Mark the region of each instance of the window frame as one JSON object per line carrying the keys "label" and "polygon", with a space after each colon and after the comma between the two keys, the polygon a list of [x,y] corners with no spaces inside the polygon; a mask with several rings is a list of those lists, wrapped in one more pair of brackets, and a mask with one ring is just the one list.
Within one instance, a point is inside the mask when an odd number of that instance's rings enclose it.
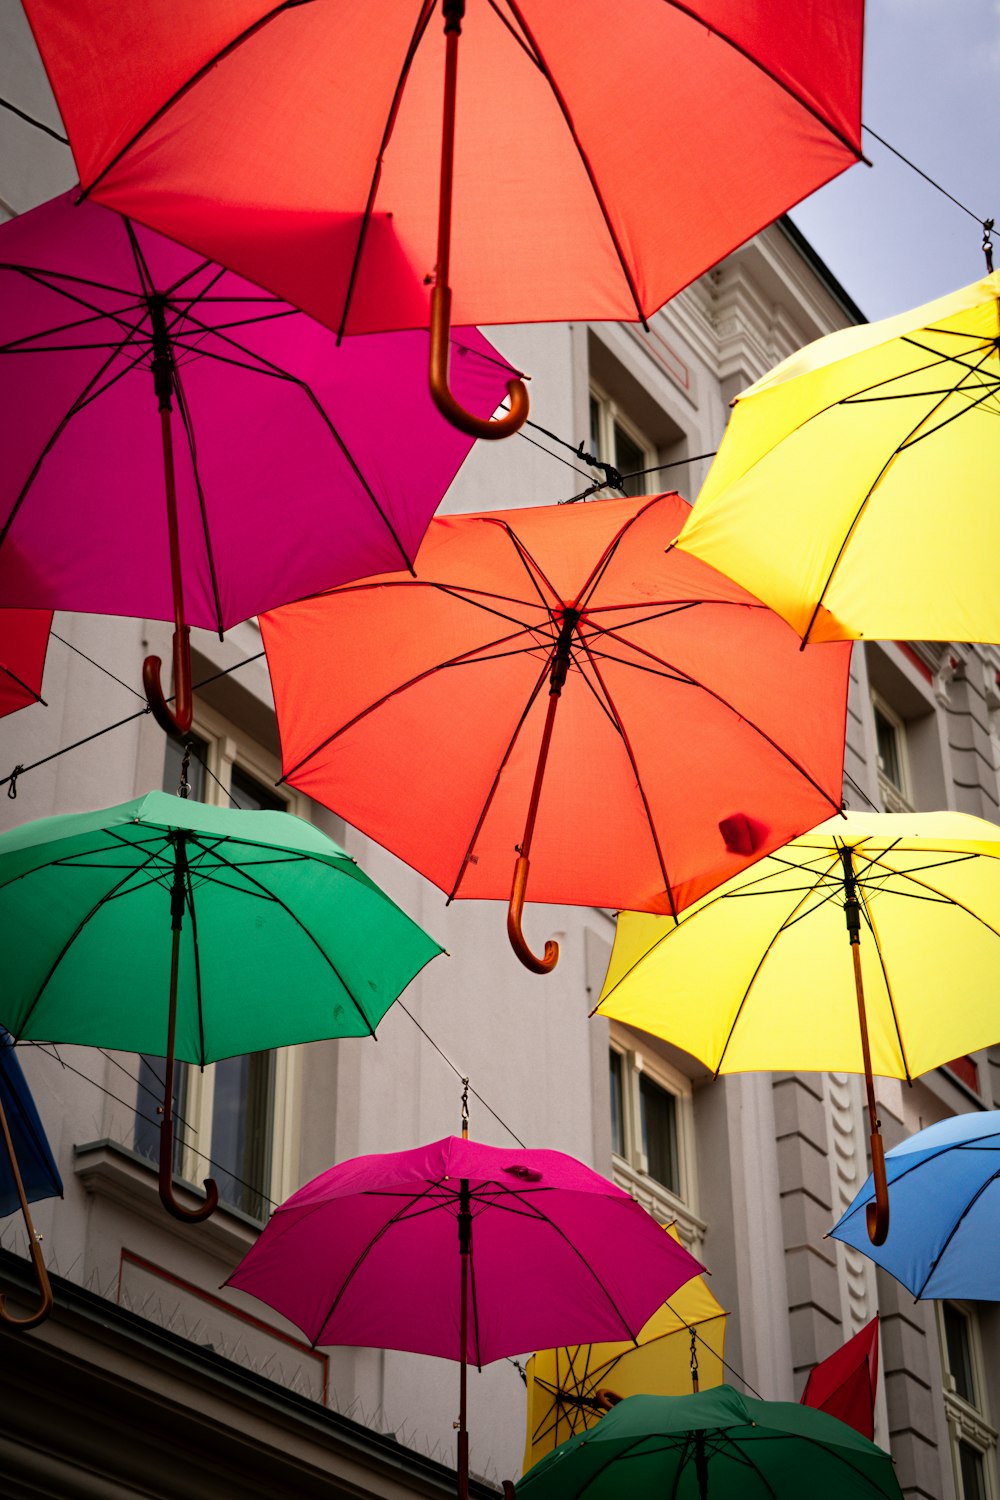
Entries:
{"label": "window frame", "polygon": [[[205,744],[205,804],[230,807],[229,793],[234,766],[269,790],[282,774],[279,758],[241,731],[239,727],[207,704],[197,702],[190,732]],[[278,1204],[297,1186],[300,1140],[298,1110],[294,1106],[301,1093],[302,1047],[292,1046],[272,1049],[273,1063],[270,1109],[270,1142],[268,1184],[261,1197]],[[212,1131],[215,1085],[215,1064],[209,1064],[203,1069],[187,1064],[184,1069],[184,1094],[175,1143],[174,1170],[187,1181],[200,1183],[212,1170],[205,1158],[212,1156]],[[310,800],[289,786],[273,791],[288,812],[310,822]],[[222,1203],[220,1207],[262,1224],[268,1216],[267,1210],[260,1220],[234,1204]]]}
{"label": "window frame", "polygon": [[[961,1448],[963,1444],[981,1455],[986,1500],[997,1500],[996,1458],[998,1433],[992,1423],[988,1406],[988,1387],[978,1314],[975,1304],[956,1299],[941,1299],[935,1306],[946,1420],[949,1432],[956,1500],[966,1500],[961,1467]],[[945,1307],[949,1307],[965,1320],[970,1377],[974,1401],[959,1395],[955,1378],[951,1370],[945,1320]]]}
{"label": "window frame", "polygon": [[[599,383],[590,381],[588,395],[588,421],[591,416],[590,402],[597,404],[597,457],[619,469],[615,431],[616,424],[642,453],[642,470],[653,469],[659,460],[658,450],[627,413]],[[655,475],[647,475],[637,493],[657,493],[656,483],[650,485],[647,480],[655,480]],[[591,468],[595,480],[603,477],[601,470]],[[611,488],[605,484],[602,489]]]}
{"label": "window frame", "polygon": [[[871,691],[871,702],[875,735],[876,771],[882,800],[888,811],[912,811],[913,795],[908,753],[906,720],[876,691]],[[881,754],[878,749],[877,717],[882,718],[895,733],[900,779],[898,784],[883,767]]]}

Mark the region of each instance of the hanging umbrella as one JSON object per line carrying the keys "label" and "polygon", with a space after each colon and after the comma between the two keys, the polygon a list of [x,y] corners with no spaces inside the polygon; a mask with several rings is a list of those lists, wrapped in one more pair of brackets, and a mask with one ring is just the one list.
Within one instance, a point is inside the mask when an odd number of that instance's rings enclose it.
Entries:
{"label": "hanging umbrella", "polygon": [[[676,1394],[712,1388],[722,1383],[726,1314],[702,1277],[694,1277],[664,1302],[637,1334],[635,1341],[579,1345],[536,1352],[526,1364],[527,1432],[525,1470],[569,1437],[592,1428],[615,1403],[632,1394]],[[679,1244],[674,1225],[665,1230]]]}
{"label": "hanging umbrella", "polygon": [[[384,567],[409,567],[428,521],[472,444],[437,416],[417,377],[428,341],[421,333],[358,339],[337,352],[333,334],[275,298],[199,256],[69,193],[0,226],[0,399],[5,415],[4,468],[0,494],[0,604],[174,619],[175,711],[164,704],[158,658],[147,658],[143,676],[151,705],[164,729],[184,732],[191,723],[189,625],[222,630],[273,605]],[[508,369],[475,330],[456,331],[459,376],[471,406],[487,414],[499,402]]]}
{"label": "hanging umbrella", "polygon": [[1000,832],[994,824],[961,813],[848,814],[828,821],[737,876],[672,924],[641,914],[622,914],[598,1011],[672,1041],[719,1073],[759,1070],[827,1070],[865,1073],[877,1198],[866,1220],[875,1244],[883,1243],[889,1220],[883,1148],[872,1074],[910,1079],[952,1058],[1000,1040],[995,994],[1000,981]]}
{"label": "hanging umbrella", "polygon": [[869,1439],[874,1437],[875,1407],[878,1373],[879,1319],[877,1315],[843,1345],[810,1371],[801,1400],[801,1404],[824,1411],[846,1423]]}
{"label": "hanging umbrella", "polygon": [[858,1230],[872,1192],[870,1178],[831,1232],[831,1236],[859,1249],[906,1286],[914,1297],[1000,1301],[1000,1275],[994,1250],[1000,1226],[1000,1110],[958,1115],[923,1129],[886,1153],[886,1174],[892,1190],[893,1224],[885,1243],[875,1248],[864,1244]]}
{"label": "hanging umbrella", "polygon": [[0,1320],[23,1330],[36,1326],[48,1316],[53,1300],[50,1282],[28,1206],[29,1202],[63,1194],[63,1185],[35,1105],[15,1053],[12,1037],[0,1026],[0,1125],[6,1160],[0,1159],[0,1217],[9,1215],[19,1207],[24,1220],[29,1249],[41,1297],[40,1305],[26,1316],[16,1317],[6,1312],[6,1297],[0,1293]]}
{"label": "hanging umbrella", "polygon": [[878,1496],[902,1500],[890,1455],[833,1417],[795,1403],[766,1401],[743,1396],[730,1386],[687,1396],[634,1395],[615,1407],[593,1430],[570,1439],[534,1467],[515,1487],[518,1500],[616,1500],[623,1495],[656,1495],[678,1500],[793,1500],[807,1492],[811,1500],[855,1500]]}
{"label": "hanging umbrella", "polygon": [[0,609],[0,718],[36,702],[45,702],[41,697],[41,686],[52,619],[52,610]]}
{"label": "hanging umbrella", "polygon": [[[442,0],[391,0],[365,7],[255,0],[177,10],[176,3],[27,0],[26,7],[72,144],[84,194],[129,213],[271,288],[341,332],[432,326],[432,380],[436,401],[456,421],[464,416],[447,389],[447,329],[453,294],[456,320],[471,323],[643,318],[779,214],[859,158],[863,0],[752,0],[735,7],[730,0],[634,0],[627,8],[586,0],[470,0]],[[502,436],[523,422],[528,402],[522,386],[509,420],[468,425],[480,436]]]}
{"label": "hanging umbrella", "polygon": [[554,942],[537,959],[520,934],[530,864],[532,900],[676,912],[743,866],[840,807],[848,648],[804,656],[788,627],[729,580],[670,549],[689,507],[676,495],[435,518],[418,555],[415,581],[400,573],[368,579],[268,615],[261,620],[278,714],[285,778],[409,862],[453,897],[506,899],[511,890],[508,929],[519,958],[538,973],[551,969],[559,952]]}
{"label": "hanging umbrella", "polygon": [[1000,641],[1000,598],[993,564],[1000,547],[1000,516],[993,502],[1000,407],[1000,272],[950,296],[889,320],[833,333],[790,357],[739,397],[728,430],[678,546],[730,574],[784,617],[805,641],[859,638]]}
{"label": "hanging umbrella", "polygon": [[173,1058],[202,1066],[223,1058],[321,1038],[371,1035],[395,998],[440,948],[379,889],[337,845],[312,826],[286,813],[210,807],[156,791],[115,808],[43,819],[0,835],[0,931],[7,935],[0,1019],[18,1038],[90,1045],[166,1057],[159,1172],[160,1197],[175,1217],[195,1221],[209,1216],[219,1199],[214,1182],[206,1182],[207,1202],[196,1210],[184,1209],[174,1198],[172,1184]]}
{"label": "hanging umbrella", "polygon": [[362,1157],[335,1166],[303,1187],[276,1210],[260,1238],[226,1283],[266,1302],[302,1330],[313,1345],[339,1344],[402,1349],[460,1361],[459,1494],[467,1498],[466,1370],[534,1346],[588,1337],[633,1338],[657,1304],[703,1268],[626,1193],[575,1159],[555,1151],[500,1148],[452,1137],[413,1150]]}

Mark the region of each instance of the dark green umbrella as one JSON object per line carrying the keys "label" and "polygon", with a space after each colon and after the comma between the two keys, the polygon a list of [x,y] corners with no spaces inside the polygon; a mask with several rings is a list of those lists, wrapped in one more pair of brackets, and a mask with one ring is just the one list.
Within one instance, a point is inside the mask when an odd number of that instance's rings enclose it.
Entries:
{"label": "dark green umbrella", "polygon": [[166,1207],[181,1219],[205,1219],[219,1200],[214,1182],[206,1182],[208,1202],[193,1212],[177,1204],[171,1191],[173,1059],[203,1065],[226,1057],[323,1038],[371,1035],[395,998],[441,948],[385,895],[345,852],[316,828],[283,812],[217,808],[157,791],[111,809],[42,819],[0,836],[0,927],[4,981],[0,995],[0,1022],[19,1038],[91,1045],[166,1056],[165,1098],[160,1133],[160,1193]]}
{"label": "dark green umbrella", "polygon": [[853,1500],[853,1496],[902,1498],[890,1456],[840,1420],[799,1404],[748,1399],[728,1385],[690,1396],[632,1396],[619,1403],[593,1428],[570,1439],[538,1462],[516,1486],[517,1500],[618,1500],[625,1496],[648,1496],[663,1500],[787,1500]]}

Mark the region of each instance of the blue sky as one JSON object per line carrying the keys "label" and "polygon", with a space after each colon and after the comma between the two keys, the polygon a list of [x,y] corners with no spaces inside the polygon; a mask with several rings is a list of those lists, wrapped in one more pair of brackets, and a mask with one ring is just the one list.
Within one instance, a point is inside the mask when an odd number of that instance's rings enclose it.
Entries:
{"label": "blue sky", "polygon": [[[862,120],[981,217],[1000,217],[1000,0],[868,0]],[[872,320],[914,307],[977,279],[985,269],[979,226],[865,133],[862,141],[873,168],[858,164],[793,211],[791,216],[866,315]],[[995,232],[995,263],[1000,269],[1000,232]]]}

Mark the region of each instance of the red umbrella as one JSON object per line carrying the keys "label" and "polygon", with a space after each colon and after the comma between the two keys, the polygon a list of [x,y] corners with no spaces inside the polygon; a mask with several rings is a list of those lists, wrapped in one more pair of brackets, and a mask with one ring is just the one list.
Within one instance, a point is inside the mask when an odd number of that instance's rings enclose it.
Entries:
{"label": "red umbrella", "polygon": [[810,1372],[800,1403],[826,1412],[847,1423],[864,1436],[874,1439],[874,1411],[878,1373],[878,1342],[879,1320],[877,1315],[842,1346]]}
{"label": "red umbrella", "polygon": [[[481,323],[644,318],[766,223],[859,158],[863,0],[629,0],[501,0],[442,0],[443,28],[432,0],[387,0],[361,6],[294,0],[228,0],[224,6],[165,0],[24,0],[74,151],[84,192],[210,255],[344,332],[433,326],[432,386],[440,406],[462,419],[447,387],[447,326],[453,293],[456,322]],[[519,426],[528,408],[523,388],[515,385],[516,408],[502,424],[475,420],[469,431],[496,437]]]}
{"label": "red umbrella", "polygon": [[507,898],[515,859],[509,931],[525,964],[543,973],[557,960],[556,944],[537,960],[522,942],[519,920],[531,861],[532,900],[675,913],[760,856],[840,807],[850,645],[803,652],[789,626],[728,578],[671,547],[690,507],[676,494],[433,519],[415,562],[416,575],[385,573],[272,612],[261,618],[279,721],[285,779],[398,854],[453,897]]}
{"label": "red umbrella", "polygon": [[0,613],[0,718],[36,702],[41,702],[41,685],[53,613],[49,610],[3,609]]}

